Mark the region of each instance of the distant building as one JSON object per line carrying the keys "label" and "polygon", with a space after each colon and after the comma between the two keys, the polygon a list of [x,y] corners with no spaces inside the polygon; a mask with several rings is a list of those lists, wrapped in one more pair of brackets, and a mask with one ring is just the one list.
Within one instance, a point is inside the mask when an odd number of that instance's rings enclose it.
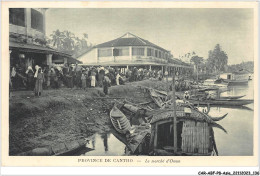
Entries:
{"label": "distant building", "polygon": [[45,13],[47,9],[31,8],[9,8],[9,45],[10,63],[11,67],[17,65],[25,70],[29,65],[33,67],[36,65],[45,66],[49,66],[55,64],[63,64],[68,62],[75,63],[78,61],[74,59],[69,54],[62,52],[56,50],[46,46],[45,33]]}
{"label": "distant building", "polygon": [[189,65],[183,62],[172,57],[171,53],[167,50],[148,41],[130,33],[123,34],[123,36],[113,40],[97,45],[90,50],[84,53],[76,58],[80,61],[85,65],[93,65],[112,66],[116,66],[124,68],[133,67],[133,66],[149,68],[157,68],[165,70],[166,66],[171,69],[182,70],[189,70],[194,68]]}

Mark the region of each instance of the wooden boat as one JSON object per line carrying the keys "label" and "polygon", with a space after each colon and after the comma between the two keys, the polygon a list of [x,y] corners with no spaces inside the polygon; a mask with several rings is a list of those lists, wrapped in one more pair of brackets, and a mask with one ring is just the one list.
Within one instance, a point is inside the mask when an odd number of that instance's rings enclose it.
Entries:
{"label": "wooden boat", "polygon": [[[212,155],[213,152],[218,153],[217,148],[215,143],[213,127],[217,127],[221,129],[225,132],[227,131],[221,126],[214,122],[209,116],[202,113],[195,109],[190,109],[188,107],[177,106],[176,112],[178,123],[178,133],[177,137],[178,143],[178,151],[173,151],[173,147],[172,118],[175,110],[169,109],[161,109],[154,111],[152,120],[151,120],[150,124],[146,124],[140,125],[136,127],[134,133],[124,136],[121,134],[114,135],[119,139],[125,143],[127,147],[126,150],[126,155],[154,155],[167,156],[178,155],[201,156],[207,156]],[[225,115],[215,120],[220,120],[227,116]],[[187,112],[187,107],[189,109]]]}
{"label": "wooden boat", "polygon": [[52,146],[51,148],[55,156],[72,156],[77,152],[83,149],[84,148],[86,148],[86,142],[83,138],[82,140],[76,140],[64,143],[62,143]]}
{"label": "wooden boat", "polygon": [[[150,122],[143,125],[145,126],[140,125],[135,128],[134,132],[127,135],[121,135],[118,132],[120,140],[125,142],[128,150],[127,155],[163,155],[161,156],[170,155],[183,155],[202,156],[206,156],[210,155],[214,152],[217,153],[217,150],[214,138],[214,133],[213,128],[216,127],[226,132],[228,132],[221,126],[215,122],[221,120],[227,116],[227,114],[223,115],[224,116],[214,118],[197,110],[196,108],[188,104],[183,104],[185,105],[176,106],[176,110],[171,107],[165,107],[168,109],[157,109],[152,111],[148,111],[144,114],[146,117],[151,116]],[[177,126],[178,132],[177,138],[178,142],[178,151],[173,151],[173,132],[172,120],[174,115],[174,111],[176,111],[176,117],[178,122]],[[139,108],[133,105],[128,104],[124,104],[121,108],[126,108],[134,113],[138,112]]]}
{"label": "wooden boat", "polygon": [[158,94],[159,93],[156,93],[154,89],[149,89],[149,92],[151,97],[158,107],[162,108],[164,105],[164,103],[161,98]]}
{"label": "wooden boat", "polygon": [[[214,153],[218,154],[217,148],[215,143],[213,127],[217,127],[221,129],[225,132],[227,131],[223,127],[216,123],[207,115],[202,113],[195,109],[184,106],[177,106],[176,112],[177,118],[177,151],[174,151],[173,146],[173,132],[172,128],[174,109],[169,109],[159,110],[155,112],[151,121],[151,128],[150,151],[150,155],[170,156],[175,155],[200,156],[209,156]],[[224,115],[223,117],[215,120],[222,120],[226,115]]]}
{"label": "wooden boat", "polygon": [[32,149],[32,150],[18,154],[20,156],[74,156],[79,155],[79,153],[85,152],[85,153],[93,149],[86,147],[87,142],[88,141],[84,139],[80,139],[78,140],[73,140],[69,142],[63,142],[50,146]]}
{"label": "wooden boat", "polygon": [[248,85],[248,79],[238,80],[233,80],[223,79],[224,84],[225,83],[228,83],[228,86],[245,85]]}
{"label": "wooden boat", "polygon": [[116,130],[117,131],[122,134],[125,134],[131,130],[131,126],[129,121],[125,115],[115,106],[117,105],[115,105],[110,112],[110,118],[113,125]]}
{"label": "wooden boat", "polygon": [[[165,91],[164,91],[153,89],[159,96],[167,96],[167,92]],[[152,90],[152,88],[145,86],[137,86],[138,88],[148,90],[148,92],[151,88]]]}
{"label": "wooden boat", "polygon": [[[226,105],[222,105],[221,104],[221,108],[225,108],[238,109],[252,111],[254,110],[246,106],[241,105],[243,106],[234,106]],[[219,108],[220,106],[218,105],[212,105],[209,107],[215,107]],[[200,103],[200,106],[207,106],[205,105],[201,105]]]}
{"label": "wooden boat", "polygon": [[232,72],[234,73],[224,73],[219,75],[219,79],[218,79],[214,82],[219,83],[227,83],[229,87],[230,86],[243,85],[248,85],[248,79],[247,74],[243,74],[236,72]]}
{"label": "wooden boat", "polygon": [[254,102],[253,100],[245,99],[240,99],[236,100],[232,99],[224,99],[208,100],[199,100],[191,99],[188,101],[194,105],[208,105],[208,103],[211,107],[211,105],[226,106],[241,106],[253,103]]}
{"label": "wooden boat", "polygon": [[245,95],[241,95],[243,96],[221,96],[220,99],[233,99],[231,100],[239,99],[243,97],[245,97]]}

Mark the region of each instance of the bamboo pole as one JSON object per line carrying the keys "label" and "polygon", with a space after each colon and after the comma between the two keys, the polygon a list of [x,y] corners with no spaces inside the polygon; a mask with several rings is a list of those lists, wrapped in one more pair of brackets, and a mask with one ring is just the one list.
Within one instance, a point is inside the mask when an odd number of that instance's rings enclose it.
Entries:
{"label": "bamboo pole", "polygon": [[197,78],[197,84],[198,82],[198,66],[196,66],[196,70]]}
{"label": "bamboo pole", "polygon": [[173,118],[173,124],[174,140],[174,152],[177,153],[177,121],[176,117],[177,119],[176,112],[176,102],[175,98],[176,100],[175,95],[175,72],[173,72],[173,80],[172,84],[173,98],[174,113]]}
{"label": "bamboo pole", "polygon": [[167,72],[166,76],[167,90],[167,99],[168,101],[169,92],[169,88],[168,84],[169,86],[168,81],[168,74],[169,76],[168,68],[168,64],[166,67],[166,74]]}

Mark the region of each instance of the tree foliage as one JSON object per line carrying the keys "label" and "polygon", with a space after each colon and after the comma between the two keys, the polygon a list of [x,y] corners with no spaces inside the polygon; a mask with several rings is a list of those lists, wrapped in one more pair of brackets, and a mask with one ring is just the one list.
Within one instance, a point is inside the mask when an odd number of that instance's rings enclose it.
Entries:
{"label": "tree foliage", "polygon": [[195,65],[198,72],[200,72],[204,70],[205,68],[205,59],[204,61],[203,57],[199,57],[198,55],[195,55],[191,57],[190,62],[191,63]]}
{"label": "tree foliage", "polygon": [[227,66],[228,61],[228,57],[226,53],[223,51],[222,50],[219,44],[217,44],[212,52],[212,50],[209,51],[209,54],[207,62],[207,66],[209,71],[212,72],[217,72],[224,71],[226,66]]}
{"label": "tree foliage", "polygon": [[201,65],[201,63],[202,65],[204,61],[203,57],[200,57],[196,55],[197,56],[193,56],[190,61],[192,63],[193,63],[197,66]]}
{"label": "tree foliage", "polygon": [[228,72],[240,72],[253,73],[254,71],[254,63],[253,61],[249,61],[247,62],[243,62],[239,64],[229,65],[228,68]]}
{"label": "tree foliage", "polygon": [[87,41],[88,37],[88,34],[84,33],[82,38],[80,39],[79,37],[75,36],[75,34],[71,32],[66,30],[61,32],[58,28],[57,30],[52,33],[49,40],[47,40],[49,45],[61,51],[68,53],[77,55],[91,47],[92,47],[92,43],[88,45]]}

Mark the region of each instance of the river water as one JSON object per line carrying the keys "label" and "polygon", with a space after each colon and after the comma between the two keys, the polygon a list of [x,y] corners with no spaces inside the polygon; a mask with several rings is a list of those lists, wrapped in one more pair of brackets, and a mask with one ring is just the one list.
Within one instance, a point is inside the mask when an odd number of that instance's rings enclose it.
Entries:
{"label": "river water", "polygon": [[125,144],[120,141],[111,133],[106,133],[108,134],[95,134],[92,136],[89,144],[86,146],[93,149],[95,149],[84,154],[87,156],[120,156],[124,155],[125,151]]}
{"label": "river water", "polygon": [[[228,116],[224,119],[218,122],[217,123],[223,126],[227,130],[227,134],[218,128],[214,128],[215,140],[217,145],[218,151],[220,156],[248,156],[253,155],[253,127],[254,113],[253,108],[254,104],[246,105],[247,109],[215,107],[211,107],[210,110],[209,115],[214,116],[220,116],[228,113]],[[89,156],[119,156],[124,155],[125,149],[125,145],[120,141],[111,133],[105,134],[97,134],[93,135],[89,144],[87,144],[87,147],[95,149],[91,151],[84,154],[84,155]],[[253,99],[254,97],[253,85],[254,85],[253,81],[249,81],[248,86],[238,86],[230,87],[230,90],[221,94],[223,96],[228,96],[247,95],[241,99]]]}
{"label": "river water", "polygon": [[[243,109],[233,109],[229,108],[215,107],[210,109],[209,115],[214,116],[219,116],[228,113],[228,116],[224,119],[218,122],[221,125],[227,130],[227,134],[219,129],[214,128],[215,138],[220,157],[221,156],[248,156],[253,155],[253,134],[254,128],[253,130],[254,113],[253,109],[255,104],[250,104],[245,106],[253,110]],[[231,95],[229,96],[242,95],[247,95],[241,99],[254,99],[254,88],[253,90],[254,85],[253,81],[249,81],[248,86],[238,86],[230,87],[230,91],[220,94],[224,96]]]}

